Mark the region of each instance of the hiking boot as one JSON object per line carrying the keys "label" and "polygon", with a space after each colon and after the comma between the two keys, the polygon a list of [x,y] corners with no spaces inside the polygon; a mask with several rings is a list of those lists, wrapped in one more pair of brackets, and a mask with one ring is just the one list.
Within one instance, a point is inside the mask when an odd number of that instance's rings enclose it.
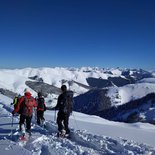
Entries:
{"label": "hiking boot", "polygon": [[66,134],[66,130],[62,129],[61,132],[62,135],[65,135]]}
{"label": "hiking boot", "polygon": [[64,129],[60,131],[57,133],[58,138],[59,137],[65,137],[66,132]]}

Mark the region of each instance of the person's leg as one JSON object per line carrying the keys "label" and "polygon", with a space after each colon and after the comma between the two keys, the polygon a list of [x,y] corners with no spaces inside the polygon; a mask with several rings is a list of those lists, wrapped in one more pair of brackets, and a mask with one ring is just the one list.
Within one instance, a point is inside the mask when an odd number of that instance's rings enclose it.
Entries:
{"label": "person's leg", "polygon": [[45,122],[44,115],[44,111],[40,111],[40,113],[41,125],[44,125],[44,120]]}
{"label": "person's leg", "polygon": [[43,120],[44,120],[44,116],[43,118],[44,114],[44,111],[40,111],[40,119]]}
{"label": "person's leg", "polygon": [[31,129],[31,122],[32,116],[29,117],[28,115],[26,118],[26,129],[29,130]]}
{"label": "person's leg", "polygon": [[37,111],[37,124],[40,125],[40,111]]}
{"label": "person's leg", "polygon": [[24,136],[25,134],[25,121],[26,117],[24,115],[20,115],[19,128],[19,129]]}
{"label": "person's leg", "polygon": [[22,131],[22,125],[24,125],[25,120],[25,116],[24,115],[20,115],[19,128],[20,131]]}
{"label": "person's leg", "polygon": [[57,121],[58,127],[58,131],[60,131],[61,133],[61,131],[64,127],[62,123],[63,119],[63,114],[59,112],[58,113]]}
{"label": "person's leg", "polygon": [[66,132],[66,134],[69,134],[70,132],[68,125],[69,125],[69,115],[64,115],[64,125]]}

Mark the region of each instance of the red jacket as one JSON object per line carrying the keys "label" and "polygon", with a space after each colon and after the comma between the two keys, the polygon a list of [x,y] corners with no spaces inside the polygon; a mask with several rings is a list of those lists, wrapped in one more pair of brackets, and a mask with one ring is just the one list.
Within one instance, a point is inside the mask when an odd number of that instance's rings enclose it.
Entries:
{"label": "red jacket", "polygon": [[35,100],[31,95],[31,93],[27,92],[24,94],[26,95],[21,97],[15,110],[14,109],[14,113],[20,112],[18,111],[21,110],[21,114],[27,116],[32,116],[33,111],[33,107],[37,107],[37,104]]}

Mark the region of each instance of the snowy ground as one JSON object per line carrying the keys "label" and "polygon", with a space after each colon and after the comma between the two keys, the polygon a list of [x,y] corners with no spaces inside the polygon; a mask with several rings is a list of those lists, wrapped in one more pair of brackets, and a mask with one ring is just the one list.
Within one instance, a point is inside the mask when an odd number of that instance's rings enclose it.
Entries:
{"label": "snowy ground", "polygon": [[0,154],[3,155],[51,155],[64,155],[62,154],[71,155],[94,155],[115,154],[119,154],[124,155],[131,154],[129,155],[136,154],[134,155],[140,154],[151,155],[155,154],[155,127],[152,125],[139,123],[135,124],[129,124],[113,122],[94,116],[85,115],[83,114],[74,112],[71,118],[70,122],[70,126],[72,129],[71,139],[67,139],[57,138],[56,135],[57,130],[57,126],[55,122],[55,111],[46,111],[45,115],[46,119],[46,129],[43,128],[35,124],[35,120],[33,118],[33,124],[32,135],[28,141],[24,144],[18,141],[17,135],[18,131],[18,117],[13,117],[13,127],[12,124],[12,117],[11,113],[12,107],[9,106],[10,102],[9,98],[0,95],[1,100],[0,101]]}

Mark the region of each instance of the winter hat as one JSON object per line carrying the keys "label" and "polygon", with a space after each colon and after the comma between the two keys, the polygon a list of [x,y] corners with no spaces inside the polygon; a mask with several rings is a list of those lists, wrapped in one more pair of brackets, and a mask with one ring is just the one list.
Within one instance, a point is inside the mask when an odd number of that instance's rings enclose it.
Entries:
{"label": "winter hat", "polygon": [[30,92],[28,88],[25,88],[24,91],[24,93]]}

